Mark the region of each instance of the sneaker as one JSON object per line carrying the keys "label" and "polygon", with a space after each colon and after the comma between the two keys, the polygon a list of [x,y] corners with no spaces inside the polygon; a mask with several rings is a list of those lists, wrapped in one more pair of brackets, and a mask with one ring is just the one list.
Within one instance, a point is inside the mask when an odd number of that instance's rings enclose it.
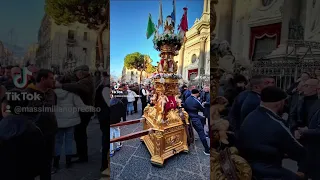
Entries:
{"label": "sneaker", "polygon": [[210,156],[210,151],[203,151],[205,155]]}
{"label": "sneaker", "polygon": [[113,157],[115,153],[116,152],[112,151],[110,153],[110,157]]}
{"label": "sneaker", "polygon": [[121,146],[120,146],[116,148],[116,151],[119,151],[121,148]]}

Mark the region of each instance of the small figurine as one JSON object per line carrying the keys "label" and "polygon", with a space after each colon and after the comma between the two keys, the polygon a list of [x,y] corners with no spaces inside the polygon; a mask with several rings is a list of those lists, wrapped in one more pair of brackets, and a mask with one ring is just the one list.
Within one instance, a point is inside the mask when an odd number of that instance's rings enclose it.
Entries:
{"label": "small figurine", "polygon": [[171,59],[169,59],[168,64],[168,72],[171,72],[172,74],[173,70],[173,60]]}
{"label": "small figurine", "polygon": [[166,103],[169,101],[167,97],[168,96],[165,96],[163,92],[158,93],[160,94],[158,100],[158,102],[161,108],[161,112],[164,113]]}
{"label": "small figurine", "polygon": [[175,96],[175,100],[177,104],[177,105],[179,108],[182,107],[182,100],[178,97],[180,97],[180,94],[179,94]]}
{"label": "small figurine", "polygon": [[156,104],[157,98],[157,94],[155,94],[157,93],[153,94],[152,98],[150,98],[150,103],[152,104]]}
{"label": "small figurine", "polygon": [[173,72],[176,73],[178,69],[178,61],[174,61],[173,64]]}
{"label": "small figurine", "polygon": [[212,130],[217,132],[219,134],[217,134],[220,142],[221,142],[224,144],[229,144],[228,137],[228,135],[229,121],[226,120],[221,118],[220,116],[220,112],[224,110],[228,102],[226,98],[220,96],[215,99],[213,104],[211,107],[210,111],[211,115],[210,122]]}
{"label": "small figurine", "polygon": [[163,60],[162,58],[158,64],[158,73],[163,73],[163,69],[164,59]]}

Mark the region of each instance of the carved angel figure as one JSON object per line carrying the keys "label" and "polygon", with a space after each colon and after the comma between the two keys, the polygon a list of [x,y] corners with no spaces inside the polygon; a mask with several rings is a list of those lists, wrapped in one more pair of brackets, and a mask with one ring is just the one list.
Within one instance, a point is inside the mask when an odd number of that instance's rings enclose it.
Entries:
{"label": "carved angel figure", "polygon": [[182,107],[182,100],[178,97],[180,97],[180,94],[179,94],[175,96],[175,100],[177,104],[178,107]]}
{"label": "carved angel figure", "polygon": [[172,72],[171,73],[173,72],[173,68],[174,64],[172,59],[169,59],[168,62],[168,72]]}
{"label": "carved angel figure", "polygon": [[150,103],[152,104],[156,104],[157,100],[157,94],[156,93],[152,95],[154,96],[151,98],[150,99]]}
{"label": "carved angel figure", "polygon": [[176,73],[178,69],[178,61],[174,61],[173,64],[173,72]]}
{"label": "carved angel figure", "polygon": [[161,112],[164,113],[165,106],[168,101],[169,103],[168,97],[167,99],[167,95],[166,97],[163,92],[160,92],[159,95],[158,102],[161,108]]}
{"label": "carved angel figure", "polygon": [[221,142],[225,144],[229,144],[228,137],[227,132],[228,134],[229,123],[230,122],[226,120],[221,118],[220,116],[220,112],[224,110],[226,105],[228,104],[228,100],[225,98],[220,96],[215,99],[213,104],[211,107],[210,111],[211,115],[210,122],[213,132],[217,132],[217,136],[214,136]]}

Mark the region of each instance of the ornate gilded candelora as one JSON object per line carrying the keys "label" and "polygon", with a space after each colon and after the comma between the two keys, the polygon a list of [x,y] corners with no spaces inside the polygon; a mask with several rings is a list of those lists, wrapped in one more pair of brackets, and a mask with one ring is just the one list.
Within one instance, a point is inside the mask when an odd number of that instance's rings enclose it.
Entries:
{"label": "ornate gilded candelora", "polygon": [[161,53],[159,55],[161,59],[157,67],[157,72],[151,78],[155,88],[155,91],[149,105],[144,110],[144,116],[145,120],[143,124],[143,130],[151,129],[155,132],[141,138],[146,145],[151,155],[151,163],[163,166],[164,160],[182,151],[188,152],[187,137],[188,115],[186,111],[181,106],[181,101],[179,98],[180,94],[178,84],[179,79],[181,79],[181,75],[177,74],[178,64],[174,60],[174,56],[178,55],[178,51],[179,51],[183,42],[183,37],[179,34],[174,34],[174,28],[171,17],[169,15],[166,19],[164,26],[164,31],[161,35],[157,32],[153,40],[154,46],[155,49]]}

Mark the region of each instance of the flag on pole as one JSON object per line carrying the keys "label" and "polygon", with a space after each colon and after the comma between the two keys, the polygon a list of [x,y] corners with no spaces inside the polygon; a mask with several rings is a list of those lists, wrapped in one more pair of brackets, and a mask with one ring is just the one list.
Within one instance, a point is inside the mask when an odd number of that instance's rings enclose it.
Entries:
{"label": "flag on pole", "polygon": [[161,0],[160,0],[159,9],[159,15],[158,24],[157,28],[158,28],[163,25],[163,21],[162,8],[162,4]]}
{"label": "flag on pole", "polygon": [[175,29],[176,15],[176,0],[173,0],[173,10],[171,14],[172,22],[173,22],[173,26]]}
{"label": "flag on pole", "polygon": [[188,30],[188,26],[187,13],[188,8],[186,7],[182,9],[184,10],[184,12],[183,16],[182,16],[180,24],[178,28],[178,29],[180,32],[180,34],[184,36],[185,32],[189,31]]}
{"label": "flag on pole", "polygon": [[147,27],[147,31],[146,34],[148,40],[153,34],[154,34],[156,30],[155,25],[152,21],[152,17],[150,13],[149,14],[148,23]]}

